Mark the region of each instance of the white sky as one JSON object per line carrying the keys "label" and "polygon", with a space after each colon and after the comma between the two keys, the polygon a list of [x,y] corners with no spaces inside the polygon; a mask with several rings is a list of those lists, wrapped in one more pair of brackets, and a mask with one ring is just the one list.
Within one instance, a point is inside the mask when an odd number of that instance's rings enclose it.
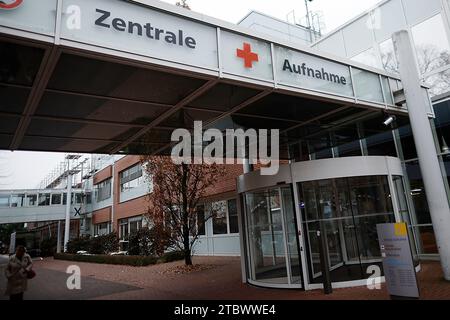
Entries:
{"label": "white sky", "polygon": [[[64,159],[64,154],[58,153],[26,152],[18,152],[0,151],[0,189],[17,189],[36,188],[40,181]],[[232,23],[236,23],[250,11],[255,10],[283,20],[287,20],[287,14],[294,10],[298,21],[305,13],[304,0],[221,0],[188,0],[188,3],[193,11],[224,20]],[[332,31],[347,21],[377,4],[381,0],[315,0],[309,4],[311,12],[321,11],[326,27],[326,31]],[[164,2],[175,3],[177,0],[163,0]]]}

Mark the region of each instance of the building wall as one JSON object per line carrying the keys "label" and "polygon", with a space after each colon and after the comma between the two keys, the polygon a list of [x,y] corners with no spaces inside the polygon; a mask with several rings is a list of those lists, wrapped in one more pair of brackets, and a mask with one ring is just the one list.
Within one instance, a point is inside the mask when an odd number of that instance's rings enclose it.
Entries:
{"label": "building wall", "polygon": [[303,26],[295,25],[279,19],[271,17],[265,14],[254,11],[251,11],[248,15],[243,18],[238,24],[258,32],[265,34],[288,41],[298,43],[309,46],[313,41],[317,40],[320,36],[317,32],[311,33]]}
{"label": "building wall", "polygon": [[378,68],[383,68],[387,71],[397,73],[398,68],[392,40],[392,34],[400,30],[405,29],[409,31],[416,48],[416,56],[424,82],[431,87],[430,92],[433,96],[450,91],[450,31],[449,8],[450,0],[386,0],[373,8],[353,19],[337,29],[325,35],[311,46],[320,50],[344,57]]}
{"label": "building wall", "polygon": [[[341,56],[394,73],[398,73],[398,62],[395,53],[391,34],[401,30],[408,30],[415,48],[415,57],[423,80],[430,88],[430,94],[434,99],[434,108],[436,116],[431,126],[436,128],[435,139],[437,152],[450,200],[450,190],[448,186],[448,178],[450,170],[447,165],[449,128],[446,120],[450,107],[446,102],[450,93],[450,21],[449,8],[450,0],[388,0],[382,2],[373,8],[353,19],[313,44],[314,48]],[[401,156],[403,163],[410,204],[412,230],[415,236],[419,253],[424,256],[437,254],[437,249],[434,237],[432,224],[420,169],[411,129],[409,125],[404,125],[394,132],[403,150]]]}
{"label": "building wall", "polygon": [[[103,181],[108,178],[112,178],[112,198],[96,203],[93,196],[93,206],[96,210],[93,211],[92,218],[92,233],[99,229],[94,227],[107,222],[112,222],[113,230],[120,234],[120,220],[134,218],[145,215],[148,209],[149,180],[146,178],[140,180],[140,185],[125,193],[121,192],[120,181],[120,175],[123,171],[140,163],[140,156],[124,156],[116,161],[112,164],[98,171],[93,178],[94,185]],[[194,254],[201,255],[228,255],[235,256],[240,254],[239,233],[232,233],[229,226],[226,234],[214,234],[213,229],[213,219],[208,219],[205,224],[205,235],[200,236],[194,249]],[[206,191],[206,196],[203,203],[209,209],[212,203],[225,200],[237,199],[236,186],[236,178],[243,173],[243,168],[241,164],[223,166],[225,169],[225,175],[219,179],[215,185]],[[227,218],[227,224],[229,224],[229,218]],[[144,218],[142,224],[146,223]]]}

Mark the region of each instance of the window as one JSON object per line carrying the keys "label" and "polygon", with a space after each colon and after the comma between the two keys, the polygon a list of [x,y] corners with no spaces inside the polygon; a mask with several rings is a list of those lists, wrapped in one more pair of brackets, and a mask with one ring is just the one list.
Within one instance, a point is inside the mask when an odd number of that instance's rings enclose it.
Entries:
{"label": "window", "polygon": [[[67,193],[64,193],[63,196],[63,205],[66,205],[67,201]],[[71,203],[73,206],[74,202],[74,195],[72,192],[71,197]]]}
{"label": "window", "polygon": [[142,224],[143,220],[141,215],[137,217],[124,219],[119,220],[119,235],[121,240],[128,240],[128,237],[130,233],[137,231],[142,228]]}
{"label": "window", "polygon": [[5,195],[6,194],[0,194],[0,207],[9,207],[9,202],[10,196],[9,194]]}
{"label": "window", "polygon": [[[83,196],[82,193],[77,193],[72,196],[75,197],[75,204],[82,204],[83,198],[82,200]],[[73,204],[73,199],[72,202]]]}
{"label": "window", "polygon": [[94,229],[94,233],[96,236],[99,235],[105,235],[110,233],[111,228],[111,224],[110,222],[106,222],[104,223],[96,224]]}
{"label": "window", "polygon": [[119,234],[120,240],[125,240],[128,238],[129,230],[128,223],[128,219],[121,219],[119,222]]}
{"label": "window", "polygon": [[51,199],[51,204],[54,205],[61,205],[62,195],[63,194],[52,194]]}
{"label": "window", "polygon": [[35,194],[28,194],[26,197],[26,204],[24,205],[29,206],[36,206],[37,202],[37,195]]}
{"label": "window", "polygon": [[135,218],[129,219],[129,232],[132,233],[137,231],[141,229],[142,227],[142,217],[137,217],[139,218]]}
{"label": "window", "polygon": [[398,64],[392,39],[389,39],[379,44],[381,45],[379,45],[381,55],[382,65],[385,70],[392,73],[396,74],[400,73],[398,71]]}
{"label": "window", "polygon": [[228,232],[227,227],[228,229],[227,218],[227,202],[225,201],[220,201],[212,203],[211,208],[211,213],[213,217],[213,234],[227,234]]}
{"label": "window", "polygon": [[204,205],[202,205],[197,207],[197,222],[198,234],[199,236],[203,236],[206,235],[205,224],[205,214]]}
{"label": "window", "polygon": [[238,218],[237,206],[237,202],[236,199],[231,199],[233,200],[228,200],[228,209],[229,219],[230,233],[239,233]]}
{"label": "window", "polygon": [[449,64],[448,57],[450,53],[450,48],[447,36],[446,37],[445,29],[441,15],[439,14],[417,25],[412,28],[412,36],[415,44],[419,66],[421,74],[426,74]]}
{"label": "window", "polygon": [[110,198],[111,196],[111,178],[110,178],[106,180],[102,182],[101,182],[95,186],[96,190],[95,189],[96,195],[96,201],[98,202],[106,200]]}
{"label": "window", "polygon": [[139,164],[137,164],[125,170],[120,173],[120,180],[121,192],[126,192],[131,190],[132,189],[136,188],[142,184],[143,182],[142,166]]}
{"label": "window", "polygon": [[11,197],[11,207],[23,207],[25,204],[25,194],[13,194]]}
{"label": "window", "polygon": [[50,204],[50,193],[46,193],[42,194],[39,194],[39,200],[38,205],[41,206],[49,206]]}

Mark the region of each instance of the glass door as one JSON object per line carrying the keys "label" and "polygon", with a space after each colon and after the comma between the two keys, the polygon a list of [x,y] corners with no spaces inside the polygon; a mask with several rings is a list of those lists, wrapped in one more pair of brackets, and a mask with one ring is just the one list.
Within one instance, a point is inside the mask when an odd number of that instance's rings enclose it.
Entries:
{"label": "glass door", "polygon": [[284,187],[249,193],[245,195],[247,223],[247,233],[249,257],[250,275],[250,280],[267,284],[280,285],[301,285],[301,271],[296,221],[293,203],[292,191],[290,187]]}

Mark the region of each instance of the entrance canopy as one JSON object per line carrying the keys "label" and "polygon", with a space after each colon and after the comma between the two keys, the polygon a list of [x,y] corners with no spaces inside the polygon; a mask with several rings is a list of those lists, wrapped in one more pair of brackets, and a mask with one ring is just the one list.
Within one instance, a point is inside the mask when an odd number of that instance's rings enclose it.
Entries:
{"label": "entrance canopy", "polygon": [[[252,31],[183,9],[156,1],[86,0],[23,0],[7,8],[0,7],[0,149],[95,153],[166,154],[170,152],[171,132],[177,128],[193,128],[193,120],[203,120],[204,127],[227,128],[280,129],[282,144],[281,156],[286,158],[285,146],[296,141],[312,139],[336,126],[354,122],[363,117],[385,113],[397,114],[399,120],[408,118],[405,104],[394,105],[394,92],[401,88],[401,82],[396,76],[352,62],[323,54],[311,49],[258,34]],[[424,100],[432,112],[428,97],[424,89]]]}

